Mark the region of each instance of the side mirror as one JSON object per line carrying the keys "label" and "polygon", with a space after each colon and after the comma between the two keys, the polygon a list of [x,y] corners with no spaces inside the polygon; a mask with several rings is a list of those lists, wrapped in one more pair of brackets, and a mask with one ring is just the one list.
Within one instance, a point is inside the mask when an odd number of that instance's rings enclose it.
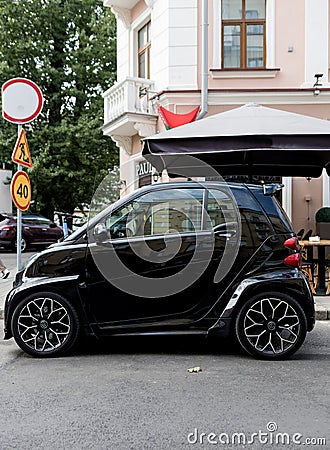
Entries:
{"label": "side mirror", "polygon": [[108,239],[108,233],[106,227],[104,223],[99,223],[94,227],[93,234],[94,239],[97,244],[101,244]]}

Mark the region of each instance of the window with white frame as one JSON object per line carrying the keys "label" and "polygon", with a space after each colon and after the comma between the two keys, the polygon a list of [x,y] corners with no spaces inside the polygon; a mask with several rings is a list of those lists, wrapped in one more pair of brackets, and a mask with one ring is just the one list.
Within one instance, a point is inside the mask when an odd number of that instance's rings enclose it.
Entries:
{"label": "window with white frame", "polygon": [[226,69],[266,68],[266,0],[221,0],[221,22],[222,26],[221,35],[221,51],[222,57],[221,68]]}

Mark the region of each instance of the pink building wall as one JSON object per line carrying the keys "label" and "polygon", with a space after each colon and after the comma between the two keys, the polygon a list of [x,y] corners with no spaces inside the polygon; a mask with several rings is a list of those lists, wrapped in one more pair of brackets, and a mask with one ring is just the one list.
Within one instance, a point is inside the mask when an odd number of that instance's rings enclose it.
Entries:
{"label": "pink building wall", "polygon": [[[220,113],[249,102],[256,102],[269,107],[323,119],[330,120],[330,84],[327,83],[330,57],[330,47],[327,42],[326,34],[330,29],[330,15],[326,0],[318,0],[319,9],[315,9],[312,0],[267,0],[268,9],[266,27],[268,59],[267,70],[255,70],[251,78],[251,71],[238,70],[236,74],[221,70],[217,47],[219,41],[220,13],[214,10],[220,2],[209,0],[208,35],[209,40],[208,55],[209,70],[208,75],[208,115]],[[153,95],[158,92],[157,101],[170,110],[177,113],[187,113],[200,104],[201,98],[202,0],[158,0],[150,1],[139,0],[131,10],[130,21],[135,26],[134,33],[128,28],[130,52],[137,49],[131,47],[141,16],[147,20],[146,10],[161,30],[151,27],[154,32],[151,39],[152,59],[151,69],[159,69],[166,59],[167,64],[160,77],[154,75],[161,72],[151,73],[151,79],[155,84]],[[308,181],[304,178],[297,178],[292,180],[292,217],[295,230],[302,228],[315,230],[314,214],[323,204],[324,189],[321,178]],[[195,52],[191,69],[194,73],[188,83],[182,75],[182,85],[179,77],[172,75],[182,70],[182,63],[178,55],[182,56],[185,46],[189,52]],[[130,161],[134,164],[141,150],[140,136],[132,136],[131,156],[121,153],[123,166]],[[319,95],[314,95],[314,74],[321,72],[325,73]],[[191,32],[190,40],[179,41],[180,26],[185,27],[185,33]],[[322,37],[319,46],[314,49],[315,39],[319,32]],[[164,126],[159,119],[156,126],[156,132],[164,131]],[[173,30],[173,23],[168,23],[169,18],[175,19],[175,34]],[[130,53],[130,62],[134,59],[134,55]],[[182,13],[186,7],[189,14]],[[192,21],[187,23],[188,15]],[[326,10],[328,17],[323,15]]]}
{"label": "pink building wall", "polygon": [[142,14],[147,8],[147,6],[144,0],[140,0],[131,11],[131,21],[133,22],[142,15]]}
{"label": "pink building wall", "polygon": [[[304,2],[301,0],[276,0],[275,31],[276,38],[275,51],[276,67],[280,69],[275,78],[263,79],[261,80],[257,78],[246,79],[242,78],[238,75],[236,79],[221,78],[221,80],[213,78],[209,75],[209,85],[210,89],[238,89],[281,88],[297,88],[304,82],[305,52],[305,42],[304,27],[305,29]],[[211,37],[215,34],[213,17],[214,13],[211,7],[209,9],[209,50],[208,55],[210,68],[219,69],[213,60],[214,46],[214,39]],[[202,41],[201,27],[202,23],[201,14],[199,14],[199,29],[198,62],[198,67],[201,68],[201,39]],[[294,48],[292,52],[287,50],[290,47]],[[199,0],[199,7],[201,11],[201,0]],[[201,79],[199,70],[198,80]],[[294,27],[292,20],[294,16]]]}

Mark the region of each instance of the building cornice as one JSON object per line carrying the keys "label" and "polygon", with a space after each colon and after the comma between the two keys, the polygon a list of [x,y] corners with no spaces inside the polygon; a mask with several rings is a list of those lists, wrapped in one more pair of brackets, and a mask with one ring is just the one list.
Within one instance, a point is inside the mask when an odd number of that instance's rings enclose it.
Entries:
{"label": "building cornice", "polygon": [[122,8],[117,6],[111,6],[111,10],[115,16],[117,20],[121,20],[126,28],[129,29],[131,24],[131,10],[126,8]]}
{"label": "building cornice", "polygon": [[153,8],[154,4],[155,4],[156,0],[144,0],[146,4],[149,8]]}
{"label": "building cornice", "polygon": [[156,120],[148,123],[138,122],[134,124],[134,128],[137,130],[140,137],[147,137],[156,134],[156,123],[157,121]]}
{"label": "building cornice", "polygon": [[215,69],[211,68],[210,70],[212,78],[217,79],[229,79],[244,78],[242,79],[249,78],[274,78],[280,70],[280,68],[272,68],[262,69],[258,68],[250,69]]}
{"label": "building cornice", "polygon": [[116,135],[110,135],[111,139],[115,142],[116,146],[120,149],[123,149],[126,153],[126,154],[130,156],[132,153],[132,137],[128,136]]}
{"label": "building cornice", "polygon": [[146,137],[156,133],[156,124],[158,119],[157,115],[138,114],[130,113],[125,113],[120,117],[113,121],[107,123],[103,125],[102,130],[104,135],[111,136],[125,136],[132,137],[138,133],[141,137]]}
{"label": "building cornice", "polygon": [[[209,89],[208,94],[208,105],[244,104],[252,102],[257,102],[263,104],[302,104],[306,105],[319,104],[330,104],[330,88],[323,88],[317,89],[317,95],[315,95],[315,88],[301,88],[291,89],[287,88],[279,89],[274,89],[271,88],[267,89]],[[162,104],[175,102],[178,105],[196,105],[200,103],[201,90],[172,90],[163,90],[154,95],[150,100],[160,100]]]}
{"label": "building cornice", "polygon": [[[126,28],[129,29],[131,25],[132,21],[132,16],[131,12],[137,1],[127,2],[121,6],[119,1],[111,0],[104,0],[104,6],[110,7],[117,20],[121,20]],[[144,0],[144,1],[148,8],[152,9],[154,5],[156,0]]]}

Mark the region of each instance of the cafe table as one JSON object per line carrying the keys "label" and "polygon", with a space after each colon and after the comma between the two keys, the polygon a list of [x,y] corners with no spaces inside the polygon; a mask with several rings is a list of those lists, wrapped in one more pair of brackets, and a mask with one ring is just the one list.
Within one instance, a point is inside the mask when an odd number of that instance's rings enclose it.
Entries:
{"label": "cafe table", "polygon": [[[330,247],[330,240],[321,239],[320,241],[315,241],[303,240],[299,241],[300,245],[307,249],[307,257],[308,261],[313,261],[318,264],[318,281],[319,281],[318,285],[317,294],[321,295],[325,295],[326,291],[326,256],[325,251],[326,253],[326,247]],[[317,250],[317,259],[315,260],[313,256],[313,250],[316,246]]]}

